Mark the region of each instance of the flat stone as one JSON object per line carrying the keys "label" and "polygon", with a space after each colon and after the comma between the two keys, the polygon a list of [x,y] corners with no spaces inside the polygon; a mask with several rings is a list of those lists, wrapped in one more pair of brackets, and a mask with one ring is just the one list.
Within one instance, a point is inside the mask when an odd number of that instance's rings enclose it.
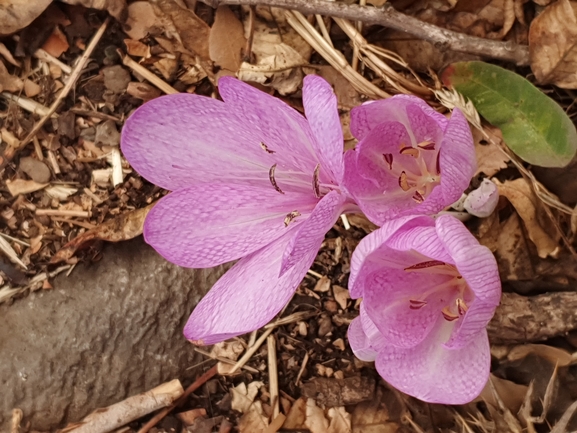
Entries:
{"label": "flat stone", "polygon": [[21,157],[19,164],[19,169],[29,176],[33,181],[40,183],[46,183],[50,181],[51,175],[50,170],[46,164],[32,157]]}
{"label": "flat stone", "polygon": [[96,408],[109,405],[175,378],[186,379],[199,373],[197,369],[186,370],[202,360],[182,335],[183,326],[194,306],[224,271],[224,267],[209,269],[187,269],[168,263],[139,238],[131,241],[107,246],[100,262],[78,266],[69,277],[59,276],[53,282],[54,290],[40,290],[9,305],[0,305],[1,324],[0,329],[0,431],[9,431],[12,409],[19,408],[24,412],[23,424],[30,421],[32,430],[49,430],[81,419]]}

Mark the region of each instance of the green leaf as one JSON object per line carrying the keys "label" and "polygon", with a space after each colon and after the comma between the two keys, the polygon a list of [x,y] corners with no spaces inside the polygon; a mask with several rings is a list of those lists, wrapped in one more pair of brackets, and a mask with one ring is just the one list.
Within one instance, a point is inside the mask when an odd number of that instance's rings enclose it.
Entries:
{"label": "green leaf", "polygon": [[534,165],[546,167],[563,167],[571,161],[577,149],[577,132],[574,124],[558,104],[520,75],[497,66],[478,61],[454,63],[445,68],[441,75],[444,84],[452,87],[472,102],[480,115],[493,125],[500,128],[505,142],[520,158]]}

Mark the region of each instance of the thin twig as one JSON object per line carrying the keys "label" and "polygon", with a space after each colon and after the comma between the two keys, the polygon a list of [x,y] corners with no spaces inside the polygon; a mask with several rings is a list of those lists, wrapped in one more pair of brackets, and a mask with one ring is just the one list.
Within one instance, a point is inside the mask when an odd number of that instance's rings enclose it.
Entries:
{"label": "thin twig", "polygon": [[179,399],[177,400],[171,405],[167,407],[158,413],[151,419],[142,427],[138,431],[138,433],[146,433],[175,408],[181,404],[187,399],[189,395],[217,374],[217,365],[216,365],[202,375],[187,388]]}
{"label": "thin twig", "polygon": [[131,69],[135,72],[139,74],[148,81],[166,94],[172,94],[181,93],[175,89],[167,83],[150,71],[143,66],[136,62],[131,58],[120,50],[117,50],[122,59],[123,64]]}
{"label": "thin twig", "polygon": [[54,113],[75,85],[90,57],[104,33],[111,19],[107,17],[95,34],[77,63],[65,85],[55,100],[50,107],[48,111],[34,126],[17,148],[6,148],[5,157],[1,164],[5,166],[7,162],[12,159],[17,151],[27,145],[40,130],[53,113]]}
{"label": "thin twig", "polygon": [[221,5],[264,5],[294,10],[306,14],[312,15],[317,14],[341,18],[373,24],[378,24],[395,30],[402,31],[433,43],[437,48],[451,50],[473,54],[490,58],[514,62],[518,65],[529,65],[529,51],[528,46],[515,44],[511,42],[504,42],[485,39],[471,36],[441,28],[404,14],[394,9],[389,3],[385,3],[381,8],[370,7],[323,0],[201,0],[202,2],[215,8]]}
{"label": "thin twig", "polygon": [[278,373],[277,366],[276,345],[276,341],[274,335],[270,335],[267,337],[268,361],[269,385],[270,400],[272,407],[272,418],[273,420],[280,414],[279,405],[279,394]]}

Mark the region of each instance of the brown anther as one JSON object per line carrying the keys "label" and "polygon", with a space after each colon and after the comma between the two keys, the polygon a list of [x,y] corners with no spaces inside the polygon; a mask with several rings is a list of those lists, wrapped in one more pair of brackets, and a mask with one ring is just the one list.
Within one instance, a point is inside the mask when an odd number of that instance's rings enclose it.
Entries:
{"label": "brown anther", "polygon": [[437,155],[436,165],[436,169],[437,175],[439,175],[441,174],[440,165],[440,151]]}
{"label": "brown anther", "polygon": [[449,307],[445,307],[442,311],[442,314],[445,320],[450,321],[450,322],[458,319],[459,317],[460,316],[453,313],[449,310]]}
{"label": "brown anther", "polygon": [[383,154],[384,159],[387,164],[389,165],[389,169],[392,169],[393,157],[394,156],[390,153],[386,153],[388,154]]}
{"label": "brown anther", "polygon": [[418,144],[417,146],[422,149],[425,150],[435,150],[435,143],[431,141],[425,141],[423,142]]}
{"label": "brown anther", "polygon": [[469,308],[468,306],[463,299],[459,298],[457,298],[456,301],[456,303],[459,315],[461,316],[465,314],[468,310]]}
{"label": "brown anther", "polygon": [[418,149],[411,147],[404,147],[400,149],[400,154],[407,155],[411,156],[415,158],[418,158],[420,153]]}
{"label": "brown anther", "polygon": [[406,271],[408,271],[421,269],[445,265],[445,262],[440,261],[436,260],[430,260],[432,261],[427,261],[418,263],[403,269]]}
{"label": "brown anther", "polygon": [[421,193],[419,191],[415,191],[415,192],[412,197],[415,202],[419,204],[423,202],[425,199]]}
{"label": "brown anther", "polygon": [[423,307],[427,304],[427,302],[422,300],[418,300],[410,299],[409,302],[409,308],[413,310],[421,309]]}
{"label": "brown anther", "polygon": [[289,223],[297,217],[301,215],[300,212],[299,212],[295,210],[287,214],[284,220],[284,223],[285,227],[288,227]]}
{"label": "brown anther", "polygon": [[314,170],[313,176],[313,180],[312,184],[314,193],[316,198],[320,198],[321,197],[320,192],[319,175],[320,169],[320,164],[317,164]]}
{"label": "brown anther", "polygon": [[269,179],[272,185],[275,189],[277,191],[282,194],[285,194],[280,188],[277,184],[275,177],[275,172],[277,164],[274,164],[269,170]]}
{"label": "brown anther", "polygon": [[262,149],[266,152],[270,154],[274,154],[275,152],[275,151],[268,149],[267,145],[263,142],[260,142],[260,145]]}
{"label": "brown anther", "polygon": [[411,187],[408,182],[406,172],[404,171],[402,171],[399,177],[399,185],[403,191],[407,191],[411,189]]}

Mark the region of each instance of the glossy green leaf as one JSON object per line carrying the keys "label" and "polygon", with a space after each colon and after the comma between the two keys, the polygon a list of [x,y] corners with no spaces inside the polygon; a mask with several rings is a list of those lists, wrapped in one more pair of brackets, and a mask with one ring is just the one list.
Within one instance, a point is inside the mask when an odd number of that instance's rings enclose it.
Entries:
{"label": "glossy green leaf", "polygon": [[520,75],[497,66],[481,62],[456,62],[445,68],[441,75],[444,84],[453,88],[471,101],[481,116],[493,125],[500,128],[505,142],[520,158],[534,165],[546,167],[563,167],[571,161],[577,149],[577,132],[574,124],[558,104]]}

